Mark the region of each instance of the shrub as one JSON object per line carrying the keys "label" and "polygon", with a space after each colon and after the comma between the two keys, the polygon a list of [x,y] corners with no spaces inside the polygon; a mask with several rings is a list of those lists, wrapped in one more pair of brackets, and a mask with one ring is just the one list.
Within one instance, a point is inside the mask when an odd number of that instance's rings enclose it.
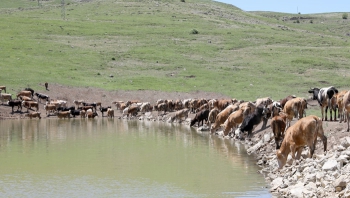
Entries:
{"label": "shrub", "polygon": [[180,2],[185,2],[185,0],[180,0]]}
{"label": "shrub", "polygon": [[199,33],[196,29],[192,29],[191,32],[191,34],[198,34]]}
{"label": "shrub", "polygon": [[348,18],[348,14],[347,13],[343,13],[342,18],[343,19],[347,19]]}

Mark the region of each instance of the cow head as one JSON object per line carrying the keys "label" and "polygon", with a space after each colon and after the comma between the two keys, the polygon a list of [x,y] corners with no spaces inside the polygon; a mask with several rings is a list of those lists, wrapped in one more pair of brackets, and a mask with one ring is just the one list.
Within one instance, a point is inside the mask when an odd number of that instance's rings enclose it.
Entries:
{"label": "cow head", "polygon": [[313,95],[313,100],[316,100],[318,96],[318,94],[320,90],[319,88],[310,88],[310,91],[309,89],[308,93],[312,93]]}
{"label": "cow head", "polygon": [[276,152],[278,164],[279,165],[279,169],[282,169],[284,165],[285,165],[287,160],[286,156],[284,156],[284,154],[279,150],[276,151]]}

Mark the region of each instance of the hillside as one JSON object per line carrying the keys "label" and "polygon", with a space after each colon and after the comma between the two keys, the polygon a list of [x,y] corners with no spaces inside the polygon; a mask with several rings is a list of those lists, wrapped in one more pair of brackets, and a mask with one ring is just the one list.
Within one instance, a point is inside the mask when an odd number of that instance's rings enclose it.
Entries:
{"label": "hillside", "polygon": [[69,86],[102,88],[106,90],[150,90],[170,92],[190,92],[197,91],[214,92],[240,99],[249,100],[269,96],[276,100],[291,94],[303,97],[308,97],[307,90],[311,87],[324,87],[332,85],[340,89],[349,89],[350,62],[349,31],[349,20],[342,19],[342,13],[329,13],[313,15],[299,15],[265,12],[245,12],[234,6],[207,0],[166,1],[168,0],[150,1],[94,0],[78,1],[66,0],[63,7],[60,0],[36,1],[21,0],[0,4],[1,49],[2,58],[0,64],[0,84],[8,87],[10,93],[14,94],[25,87],[31,87],[36,91],[43,82],[56,83]]}

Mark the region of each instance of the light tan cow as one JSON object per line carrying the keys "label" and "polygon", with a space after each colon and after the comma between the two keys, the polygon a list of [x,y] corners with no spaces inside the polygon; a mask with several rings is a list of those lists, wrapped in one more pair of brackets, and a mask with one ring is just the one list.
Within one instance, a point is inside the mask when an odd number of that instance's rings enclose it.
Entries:
{"label": "light tan cow", "polygon": [[26,96],[32,98],[32,92],[30,91],[21,91],[16,95],[17,99],[21,96]]}
{"label": "light tan cow", "polygon": [[189,113],[189,109],[185,108],[185,109],[180,110],[169,114],[168,122],[175,122],[173,121],[178,120],[178,122],[182,122],[182,118],[188,119],[187,118]]}
{"label": "light tan cow", "polygon": [[57,112],[57,117],[61,119],[64,118],[65,119],[66,118],[70,118],[70,114],[71,116],[70,111],[69,109],[69,111],[65,111]]}
{"label": "light tan cow", "polygon": [[[281,147],[276,153],[279,166],[280,170],[286,164],[287,158],[290,152],[294,161],[300,159],[301,153],[304,146],[308,146],[310,150],[310,158],[313,156],[316,146],[318,136],[322,139],[325,153],[327,149],[327,139],[324,134],[323,125],[322,127],[323,122],[318,116],[311,115],[298,120],[295,124],[288,128],[285,134],[285,137],[281,145]],[[295,156],[296,151],[297,155]]]}
{"label": "light tan cow", "polygon": [[225,122],[232,112],[233,112],[239,109],[239,105],[237,104],[233,104],[235,105],[230,105],[228,106],[218,114],[215,120],[215,121],[211,126],[211,133],[213,133]]}
{"label": "light tan cow", "polygon": [[338,105],[338,111],[339,123],[343,122],[342,121],[346,122],[347,120],[346,116],[346,112],[344,108],[344,99],[343,101],[344,96],[348,91],[346,90],[344,90],[340,92],[334,96],[336,101],[337,107]]}
{"label": "light tan cow", "polygon": [[25,114],[25,116],[30,118],[30,119],[34,118],[38,118],[41,119],[40,112],[33,112]]}

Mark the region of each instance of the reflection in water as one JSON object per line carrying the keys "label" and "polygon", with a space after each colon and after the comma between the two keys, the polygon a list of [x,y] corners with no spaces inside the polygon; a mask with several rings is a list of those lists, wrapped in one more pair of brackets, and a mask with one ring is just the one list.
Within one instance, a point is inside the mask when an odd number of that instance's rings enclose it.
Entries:
{"label": "reflection in water", "polygon": [[15,197],[19,196],[46,197],[141,197],[271,197],[264,187],[266,185],[262,176],[256,173],[258,169],[253,158],[247,155],[244,146],[230,139],[224,139],[205,132],[198,132],[194,129],[184,124],[141,121],[132,121],[105,119],[84,120],[80,119],[61,120],[54,119],[31,120],[8,120],[0,121],[0,157],[2,161],[0,165],[0,197]]}

